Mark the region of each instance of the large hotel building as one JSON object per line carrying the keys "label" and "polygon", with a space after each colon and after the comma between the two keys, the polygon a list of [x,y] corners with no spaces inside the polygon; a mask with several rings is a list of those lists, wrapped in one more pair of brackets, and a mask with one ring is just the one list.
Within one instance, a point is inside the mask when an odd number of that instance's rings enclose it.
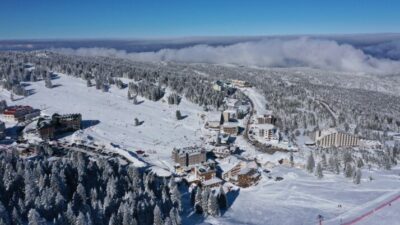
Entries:
{"label": "large hotel building", "polygon": [[324,147],[322,148],[333,147],[343,147],[358,146],[359,144],[359,138],[353,135],[342,132],[332,128],[324,130],[316,131],[314,135],[314,140],[317,146]]}
{"label": "large hotel building", "polygon": [[204,149],[197,147],[187,147],[179,149],[175,148],[174,148],[172,152],[172,158],[174,162],[178,164],[182,167],[188,167],[193,165],[200,164],[206,162],[206,152]]}

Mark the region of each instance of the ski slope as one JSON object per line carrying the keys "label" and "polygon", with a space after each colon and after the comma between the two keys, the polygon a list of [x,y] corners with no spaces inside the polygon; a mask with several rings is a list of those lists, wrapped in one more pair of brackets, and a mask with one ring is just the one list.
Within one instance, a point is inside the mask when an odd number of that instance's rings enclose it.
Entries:
{"label": "ski slope", "polygon": [[[1,90],[1,99],[7,99],[9,104],[29,105],[42,110],[42,114],[52,115],[54,113],[64,114],[71,113],[81,113],[84,122],[88,127],[78,134],[83,138],[88,136],[107,145],[113,143],[129,151],[144,150],[149,155],[148,159],[155,164],[165,168],[171,166],[171,152],[173,147],[182,147],[194,145],[201,145],[201,132],[204,122],[201,118],[201,114],[206,114],[201,107],[190,102],[183,98],[179,105],[169,105],[161,100],[157,102],[138,97],[140,104],[135,105],[127,99],[127,89],[118,89],[113,85],[107,93],[97,89],[93,86],[88,88],[85,81],[75,77],[59,74],[58,78],[52,81],[55,87],[51,89],[45,87],[44,81],[32,82],[26,82],[27,88],[34,91],[33,95],[11,102],[9,98],[10,94],[6,90]],[[178,121],[175,114],[178,108],[186,118]],[[135,117],[143,123],[139,126],[134,126]],[[78,135],[68,137],[76,139]]]}
{"label": "ski slope", "polygon": [[[272,169],[270,174],[274,177],[279,175],[285,179],[281,181],[275,181],[272,179],[268,179],[267,174],[263,173],[263,178],[257,186],[241,189],[239,194],[230,198],[231,207],[219,218],[207,218],[206,222],[222,225],[236,224],[257,225],[274,225],[278,224],[293,225],[314,225],[318,224],[318,215],[322,215],[324,218],[323,224],[340,224],[340,219],[343,218],[343,223],[351,220],[361,215],[371,207],[376,207],[389,198],[400,191],[400,177],[397,175],[400,171],[400,167],[391,171],[363,171],[363,178],[360,185],[353,184],[351,179],[344,178],[343,175],[338,175],[326,173],[323,179],[319,180],[314,175],[298,169],[290,168],[280,166]],[[387,207],[380,212],[354,224],[383,225],[399,225],[399,213],[395,211],[399,206],[399,201]],[[374,177],[374,181],[369,181],[368,176]]]}

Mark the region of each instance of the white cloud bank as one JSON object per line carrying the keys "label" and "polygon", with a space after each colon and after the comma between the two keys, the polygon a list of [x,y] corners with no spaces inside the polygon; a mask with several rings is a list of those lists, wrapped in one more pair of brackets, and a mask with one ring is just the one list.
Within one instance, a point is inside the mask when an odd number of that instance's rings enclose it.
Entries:
{"label": "white cloud bank", "polygon": [[351,72],[360,72],[382,74],[400,73],[400,61],[396,61],[388,59],[378,59],[366,54],[361,50],[357,49],[350,45],[346,44],[339,44],[334,41],[305,38],[299,38],[290,40],[271,39],[254,42],[243,42],[227,46],[219,46],[215,47],[206,45],[197,45],[180,49],[165,49],[155,52],[129,53],[125,51],[112,49],[102,48],[60,49],[56,50],[70,54],[75,54],[87,56],[109,56],[130,59],[136,61],[163,61],[186,62],[225,64],[233,64],[266,67],[283,67],[304,66],[323,69]]}

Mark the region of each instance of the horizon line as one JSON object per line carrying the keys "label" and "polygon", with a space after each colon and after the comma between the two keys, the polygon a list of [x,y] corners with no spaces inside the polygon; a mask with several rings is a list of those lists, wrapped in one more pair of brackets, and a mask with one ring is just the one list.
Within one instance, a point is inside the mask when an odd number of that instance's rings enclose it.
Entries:
{"label": "horizon line", "polygon": [[322,33],[300,34],[280,34],[258,35],[198,35],[178,36],[140,37],[83,37],[81,38],[77,37],[63,38],[59,37],[55,38],[8,38],[4,39],[0,38],[0,42],[15,41],[31,41],[35,42],[48,41],[146,41],[144,40],[151,41],[175,40],[194,39],[202,39],[225,38],[257,38],[280,37],[335,37],[346,36],[346,37],[363,35],[367,36],[376,35],[400,35],[400,32],[380,32],[376,33],[366,32],[361,32],[357,33]]}

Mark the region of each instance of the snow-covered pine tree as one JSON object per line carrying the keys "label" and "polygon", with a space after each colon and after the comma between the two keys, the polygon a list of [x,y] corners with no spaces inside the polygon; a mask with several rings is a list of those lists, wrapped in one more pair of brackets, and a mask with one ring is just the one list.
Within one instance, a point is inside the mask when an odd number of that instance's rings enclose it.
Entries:
{"label": "snow-covered pine tree", "polygon": [[341,173],[340,172],[340,167],[338,159],[335,157],[334,160],[334,172],[337,174]]}
{"label": "snow-covered pine tree", "polygon": [[358,168],[362,168],[364,165],[363,160],[360,158],[358,158],[357,161],[357,166]]}
{"label": "snow-covered pine tree", "polygon": [[209,197],[211,192],[209,188],[208,187],[204,189],[202,193],[202,207],[203,213],[204,215],[208,215],[208,205]]}
{"label": "snow-covered pine tree", "polygon": [[46,225],[46,222],[37,211],[36,209],[31,209],[28,214],[28,225]]}
{"label": "snow-covered pine tree", "polygon": [[3,225],[3,224],[6,225],[10,224],[10,219],[5,207],[4,206],[2,202],[0,200],[0,224]]}
{"label": "snow-covered pine tree", "polygon": [[352,177],[353,173],[353,169],[351,164],[349,163],[347,163],[345,168],[345,172],[344,173],[345,177],[349,178]]}
{"label": "snow-covered pine tree", "polygon": [[220,215],[220,212],[217,200],[217,198],[211,191],[209,196],[208,203],[208,213],[212,216],[216,217]]}
{"label": "snow-covered pine tree", "polygon": [[356,184],[360,184],[361,179],[362,175],[361,169],[359,168],[358,168],[355,173],[355,176],[353,178],[353,182]]}
{"label": "snow-covered pine tree", "polygon": [[179,213],[177,209],[175,208],[171,208],[169,215],[169,217],[171,220],[172,225],[181,225],[181,218]]}
{"label": "snow-covered pine tree", "polygon": [[315,162],[312,151],[308,157],[307,161],[306,168],[309,173],[312,173],[314,170],[315,164]]}
{"label": "snow-covered pine tree", "polygon": [[161,211],[158,205],[156,205],[153,212],[154,217],[153,221],[153,225],[163,225],[163,220]]}
{"label": "snow-covered pine tree", "polygon": [[182,118],[182,116],[180,110],[176,110],[176,118],[177,120],[181,120]]}
{"label": "snow-covered pine tree", "polygon": [[86,85],[87,87],[91,87],[92,85],[91,80],[89,77],[86,81]]}
{"label": "snow-covered pine tree", "polygon": [[164,225],[173,225],[171,220],[168,216],[166,219],[165,217]]}
{"label": "snow-covered pine tree", "polygon": [[48,76],[47,78],[46,76],[45,83],[45,87],[49,88],[53,88],[52,82],[50,76]]}
{"label": "snow-covered pine tree", "polygon": [[315,174],[319,179],[322,179],[323,177],[323,172],[321,163],[320,161],[317,165],[316,169]]}
{"label": "snow-covered pine tree", "polygon": [[221,209],[227,209],[228,207],[228,203],[226,194],[223,188],[223,186],[220,186],[218,194],[218,204]]}
{"label": "snow-covered pine tree", "polygon": [[170,192],[171,200],[174,206],[178,208],[180,211],[181,209],[181,196],[178,188],[177,185],[174,185],[171,190]]}
{"label": "snow-covered pine tree", "polygon": [[326,169],[328,166],[327,159],[326,158],[326,154],[324,153],[322,153],[321,158],[321,164],[322,168]]}
{"label": "snow-covered pine tree", "polygon": [[290,163],[291,167],[294,167],[294,156],[292,150],[290,153]]}
{"label": "snow-covered pine tree", "polygon": [[197,213],[201,214],[203,212],[202,205],[202,198],[203,196],[202,191],[200,187],[198,187],[195,189],[196,191],[195,199],[194,208],[196,212]]}

